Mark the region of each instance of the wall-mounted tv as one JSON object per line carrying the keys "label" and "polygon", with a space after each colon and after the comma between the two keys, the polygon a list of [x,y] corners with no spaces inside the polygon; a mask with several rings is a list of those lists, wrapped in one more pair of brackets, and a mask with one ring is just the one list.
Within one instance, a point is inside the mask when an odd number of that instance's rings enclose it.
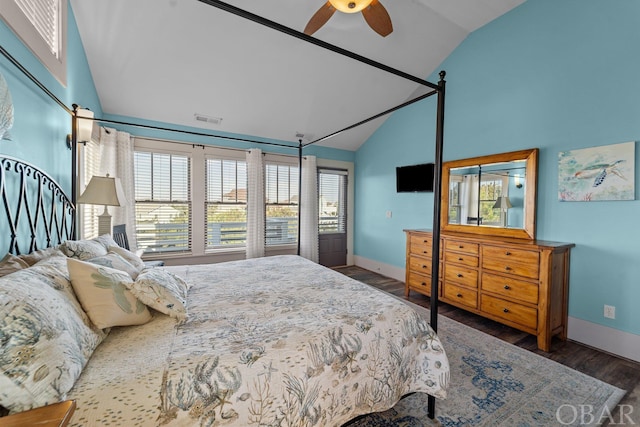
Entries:
{"label": "wall-mounted tv", "polygon": [[396,186],[397,192],[433,192],[434,182],[434,163],[426,163],[422,164],[396,167]]}

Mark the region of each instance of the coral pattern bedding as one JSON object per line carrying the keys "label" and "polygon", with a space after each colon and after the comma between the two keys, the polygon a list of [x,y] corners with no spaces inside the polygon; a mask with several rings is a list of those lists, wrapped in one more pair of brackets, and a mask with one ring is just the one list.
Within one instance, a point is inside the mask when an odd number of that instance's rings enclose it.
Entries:
{"label": "coral pattern bedding", "polygon": [[77,408],[70,425],[175,426],[253,425],[288,426],[338,426],[359,415],[389,409],[407,392],[424,392],[440,398],[445,397],[449,376],[448,360],[438,338],[426,322],[409,307],[392,297],[336,272],[296,256],[278,256],[227,263],[163,268],[189,283],[186,320],[154,312],[152,321],[142,325],[112,328],[108,337],[99,345],[67,398],[77,400]]}

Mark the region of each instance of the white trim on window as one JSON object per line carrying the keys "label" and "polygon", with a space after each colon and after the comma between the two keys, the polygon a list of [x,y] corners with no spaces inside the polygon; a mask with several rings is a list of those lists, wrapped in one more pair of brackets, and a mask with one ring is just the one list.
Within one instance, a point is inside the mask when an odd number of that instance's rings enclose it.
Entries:
{"label": "white trim on window", "polygon": [[67,24],[68,4],[67,0],[2,0],[2,8],[0,8],[0,16],[14,32],[62,85],[66,87],[67,63]]}

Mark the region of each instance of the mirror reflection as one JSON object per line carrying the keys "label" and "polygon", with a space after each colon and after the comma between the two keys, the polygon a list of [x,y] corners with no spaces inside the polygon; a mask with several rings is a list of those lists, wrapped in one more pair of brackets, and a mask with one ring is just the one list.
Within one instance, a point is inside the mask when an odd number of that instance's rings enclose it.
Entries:
{"label": "mirror reflection", "polygon": [[449,178],[448,224],[524,229],[525,225],[526,163],[524,159],[515,161],[489,164],[481,164],[455,168],[451,168]]}

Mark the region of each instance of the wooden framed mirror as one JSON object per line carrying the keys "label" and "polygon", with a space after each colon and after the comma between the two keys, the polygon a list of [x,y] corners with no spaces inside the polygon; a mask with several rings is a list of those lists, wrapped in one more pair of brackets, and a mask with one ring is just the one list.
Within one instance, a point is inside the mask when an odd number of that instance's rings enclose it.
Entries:
{"label": "wooden framed mirror", "polygon": [[457,232],[527,239],[535,239],[538,148],[458,160],[442,163],[441,230],[445,232]]}

